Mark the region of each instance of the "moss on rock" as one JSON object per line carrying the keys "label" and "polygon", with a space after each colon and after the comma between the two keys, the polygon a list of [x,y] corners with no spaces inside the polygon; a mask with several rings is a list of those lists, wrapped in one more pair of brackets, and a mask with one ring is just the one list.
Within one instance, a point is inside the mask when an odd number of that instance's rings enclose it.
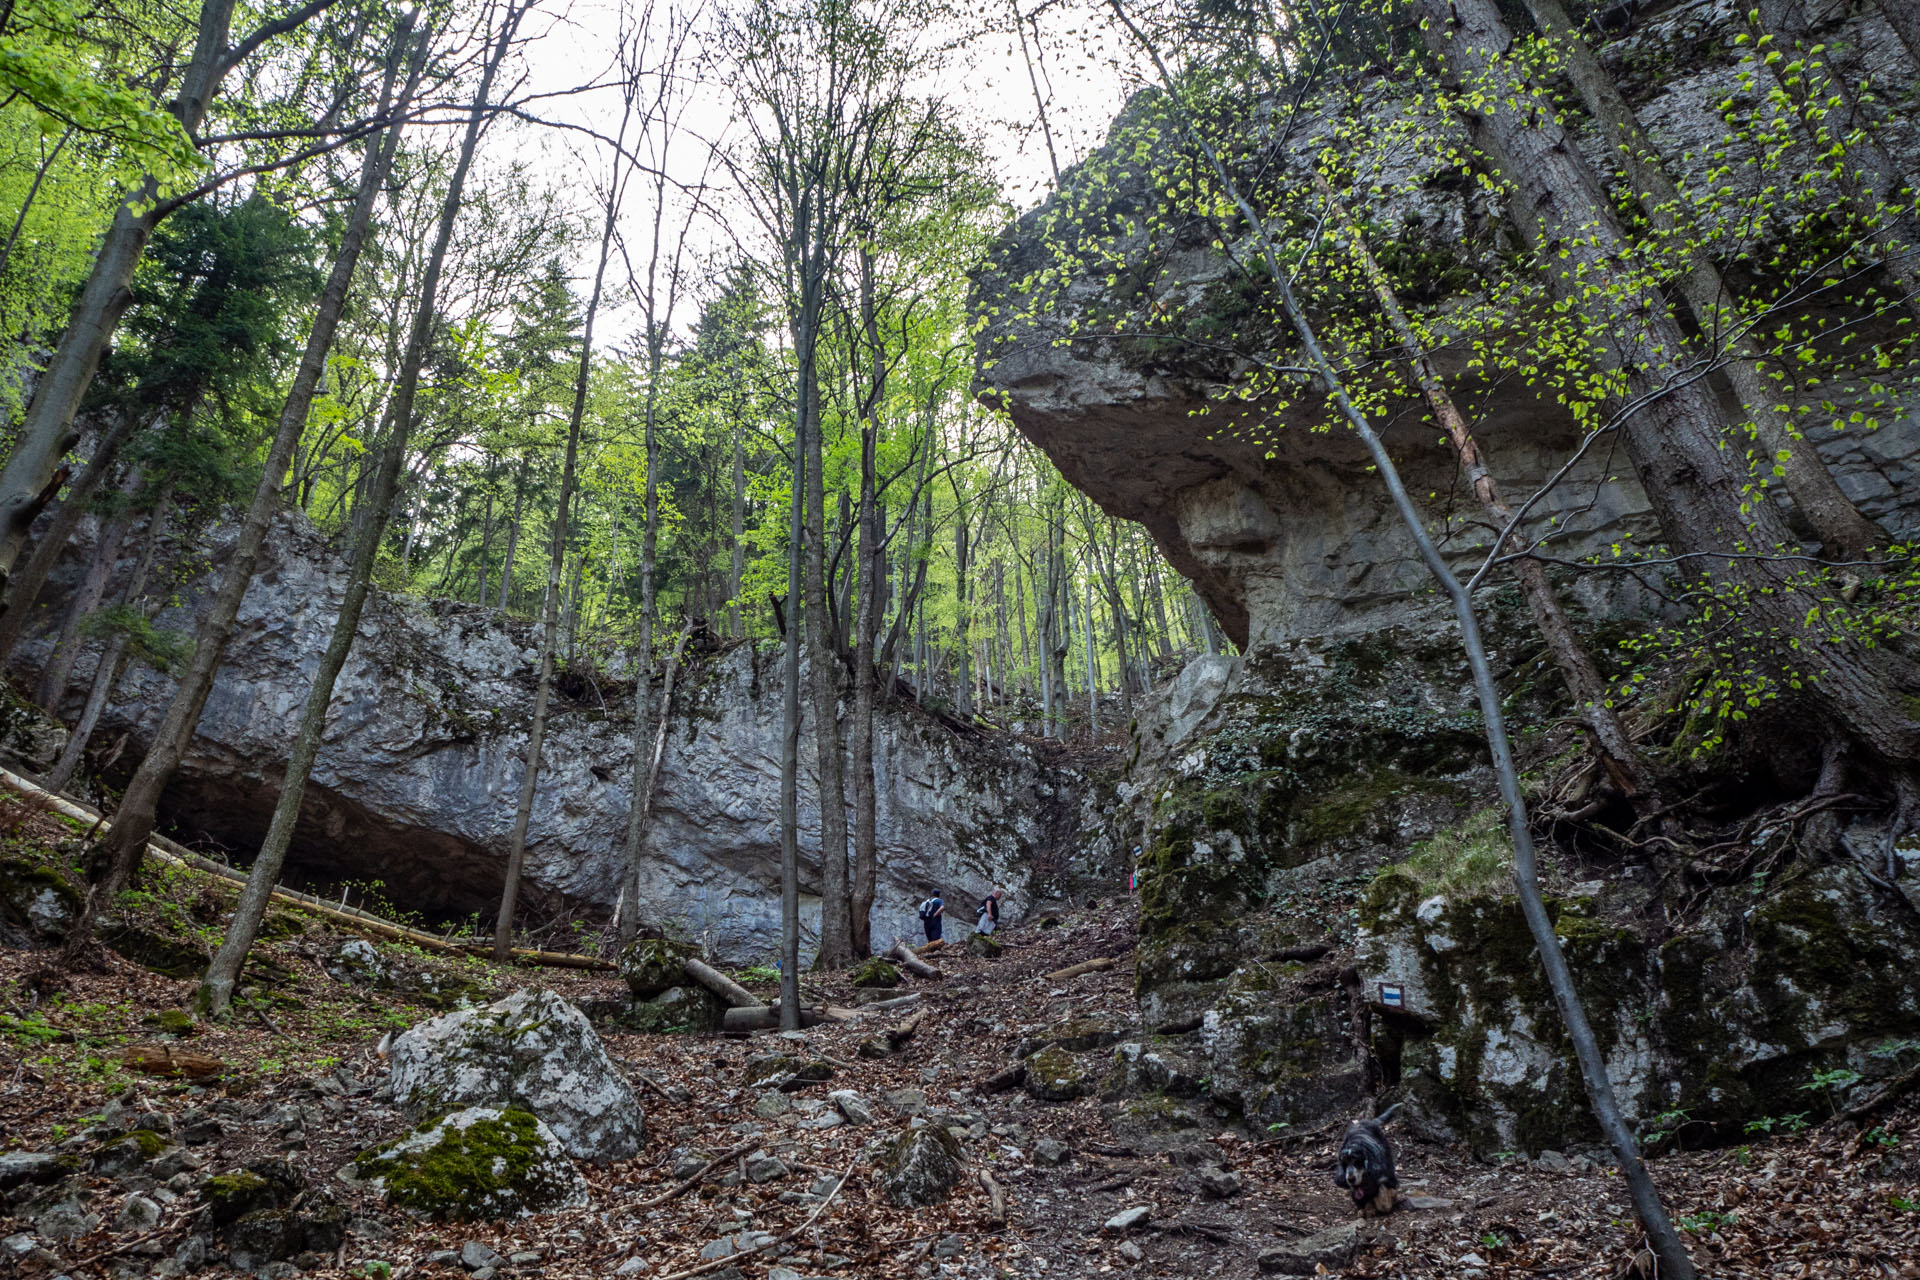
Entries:
{"label": "moss on rock", "polygon": [[880,957],[872,957],[855,967],[850,974],[851,984],[857,988],[893,988],[901,984],[902,978],[898,968]]}
{"label": "moss on rock", "polygon": [[532,1210],[557,1208],[580,1202],[584,1196],[584,1183],[547,1128],[530,1112],[514,1108],[471,1108],[424,1123],[404,1137],[356,1156],[352,1166],[356,1175],[374,1184],[391,1204],[433,1221],[456,1221],[500,1218]]}
{"label": "moss on rock", "polygon": [[636,1000],[651,999],[685,982],[685,960],[700,957],[700,949],[697,944],[662,938],[643,939],[631,943],[618,957],[618,970]]}
{"label": "moss on rock", "polygon": [[1044,1101],[1068,1101],[1090,1095],[1096,1091],[1098,1082],[1072,1053],[1058,1046],[1048,1046],[1028,1058],[1025,1082],[1026,1091],[1034,1098]]}

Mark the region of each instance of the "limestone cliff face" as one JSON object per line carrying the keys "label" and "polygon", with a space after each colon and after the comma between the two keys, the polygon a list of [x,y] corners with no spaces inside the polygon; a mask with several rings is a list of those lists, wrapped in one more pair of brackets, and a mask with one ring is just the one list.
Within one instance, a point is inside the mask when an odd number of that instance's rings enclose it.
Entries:
{"label": "limestone cliff face", "polygon": [[[1042,232],[1061,209],[1081,209],[1083,170],[1066,175],[1067,194],[1028,214],[1006,233],[975,291],[982,317],[977,388],[1111,514],[1142,523],[1245,650],[1443,619],[1446,613],[1361,448],[1317,396],[1302,394],[1285,406],[1220,398],[1252,366],[1212,340],[1224,317],[1238,317],[1239,267],[1211,246],[1212,228],[1191,219],[1185,232],[1133,232],[1117,239],[1118,286],[1105,265],[1069,282],[1043,307],[1031,307],[1015,287],[1028,273],[1057,264]],[[1700,182],[1727,147],[1719,103],[1742,96],[1731,0],[1682,0],[1605,49],[1604,55],[1673,173]],[[1433,294],[1419,301],[1434,318],[1472,304],[1476,267],[1513,247],[1504,212],[1483,190],[1441,170],[1436,147],[1388,143],[1355,157],[1357,188],[1376,193],[1355,215],[1398,236],[1384,248],[1424,270]],[[1441,350],[1437,358],[1475,419],[1473,429],[1507,495],[1528,495],[1574,455],[1582,435],[1561,408],[1512,378],[1491,387],[1463,374],[1462,353]],[[1574,559],[1627,538],[1658,538],[1645,499],[1619,451],[1602,447],[1575,464],[1533,511],[1554,555]],[[1867,514],[1898,534],[1920,529],[1920,420],[1911,409],[1875,429],[1810,433],[1843,488]],[[1374,416],[1407,482],[1456,565],[1477,564],[1488,539],[1452,456],[1420,403],[1404,402]],[[1858,6],[1828,33],[1840,66],[1891,91],[1869,105],[1881,136],[1907,173],[1920,172],[1920,138],[1904,55],[1872,5]],[[1338,114],[1357,120],[1348,135],[1390,139],[1415,111],[1390,81],[1353,85],[1354,105],[1308,102],[1287,135],[1285,162],[1304,164],[1334,140]],[[1602,616],[1643,614],[1657,603],[1625,574],[1590,574],[1570,582],[1575,601]],[[1089,204],[1140,227],[1149,204],[1144,178],[1122,166]],[[1266,356],[1277,365],[1295,363],[1291,333],[1273,332]],[[1441,138],[1457,132],[1446,120],[1421,121]],[[1583,142],[1603,171],[1597,146]]]}
{"label": "limestone cliff face", "polygon": [[[1563,1033],[1508,886],[1510,859],[1457,631],[1360,447],[1313,395],[1244,404],[1225,394],[1249,367],[1209,337],[1247,322],[1235,294],[1246,283],[1203,226],[1120,239],[1114,263],[1083,271],[1034,309],[1014,286],[1031,271],[1058,265],[1042,234],[1056,216],[1146,225],[1146,184],[1120,165],[1115,185],[1069,174],[1066,193],[1009,229],[975,293],[984,320],[977,388],[1111,514],[1141,522],[1206,600],[1246,656],[1200,658],[1142,708],[1120,800],[1140,840],[1139,1023],[1174,1034],[1117,1046],[1105,1089],[1116,1118],[1149,1132],[1219,1125],[1316,1127],[1388,1096],[1408,1099],[1410,1123],[1488,1150],[1536,1150],[1595,1139]],[[1746,1118],[1803,1111],[1812,1072],[1847,1067],[1867,1089],[1896,1069],[1875,1047],[1920,1031],[1920,1002],[1902,976],[1920,957],[1913,910],[1872,886],[1833,840],[1798,854],[1789,827],[1755,832],[1750,878],[1677,892],[1649,875],[1549,856],[1546,891],[1630,1116],[1641,1122],[1674,1110],[1732,1137]],[[1725,139],[1719,103],[1741,93],[1733,6],[1723,0],[1657,5],[1605,54],[1671,169],[1696,181]],[[1512,247],[1503,209],[1439,172],[1432,150],[1387,145],[1355,159],[1372,226],[1401,229],[1390,250],[1430,272],[1429,318],[1473,303],[1477,266]],[[1444,350],[1438,360],[1476,416],[1472,427],[1508,495],[1530,493],[1579,451],[1576,424],[1517,380],[1486,385]],[[1622,456],[1592,449],[1533,510],[1555,556],[1573,560],[1623,539],[1658,540],[1647,504]],[[1892,532],[1920,532],[1920,415],[1912,405],[1874,430],[1814,433],[1843,490]],[[1493,660],[1515,733],[1539,763],[1567,749],[1556,677],[1515,598],[1495,587],[1481,597]],[[1422,405],[1400,402],[1374,418],[1455,566],[1477,564],[1488,538]],[[1865,4],[1824,33],[1849,72],[1885,87],[1912,84],[1900,47]],[[1649,618],[1660,605],[1626,574],[1587,574],[1564,581],[1584,625]],[[1876,126],[1908,173],[1920,171],[1914,97],[1902,87],[1870,105]],[[1413,108],[1389,82],[1352,84],[1359,136],[1385,139]],[[1285,143],[1292,161],[1306,161],[1334,136],[1334,110],[1309,103]],[[1902,851],[1897,891],[1920,903],[1920,843]],[[1289,334],[1272,331],[1266,357],[1296,364]],[[1839,839],[1875,849],[1876,830],[1858,825]]]}
{"label": "limestone cliff face", "polygon": [[[478,606],[375,594],[339,685],[294,849],[296,870],[327,878],[382,879],[396,902],[442,914],[489,913],[497,903],[523,762],[536,677],[537,637],[531,625]],[[778,941],[778,793],[781,695],[776,657],[742,644],[700,654],[677,691],[643,880],[642,919],[701,940],[727,960],[765,960]],[[957,903],[1004,883],[1019,903],[1048,888],[1036,865],[1070,869],[1079,838],[1084,778],[1047,765],[1018,740],[956,732],[908,705],[885,708],[875,729],[880,877],[873,929],[882,944],[917,927],[913,904],[937,888]],[[185,833],[218,839],[243,860],[264,833],[300,708],[344,590],[344,567],[325,539],[297,515],[277,525],[193,744],[163,810]],[[595,916],[613,907],[632,792],[632,683],[618,671],[565,681],[548,726],[526,860],[526,890],[535,913]],[[131,734],[130,760],[157,726],[175,687],[171,678],[142,669],[126,676],[97,741]],[[803,732],[801,801],[804,913],[816,921],[818,821],[810,720]],[[203,574],[158,624],[190,634],[213,582]],[[34,636],[19,652],[21,670],[36,669],[46,641]],[[83,656],[71,700],[82,698],[93,660]]]}

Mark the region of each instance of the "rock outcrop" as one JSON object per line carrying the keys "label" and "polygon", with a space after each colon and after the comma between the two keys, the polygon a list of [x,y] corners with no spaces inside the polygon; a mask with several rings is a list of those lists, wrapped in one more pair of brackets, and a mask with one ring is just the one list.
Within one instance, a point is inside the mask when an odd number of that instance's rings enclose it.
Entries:
{"label": "rock outcrop", "polygon": [[[1249,389],[1254,360],[1296,366],[1294,334],[1258,302],[1270,289],[1245,267],[1252,241],[1234,221],[1162,215],[1140,157],[1172,145],[1139,99],[1117,120],[1107,147],[1004,235],[974,294],[982,320],[976,388],[1110,514],[1143,523],[1245,655],[1200,658],[1142,709],[1118,803],[1140,836],[1137,993],[1146,1029],[1115,1047],[1100,1090],[1118,1127],[1174,1147],[1224,1122],[1289,1132],[1356,1114],[1365,1100],[1406,1095],[1410,1122],[1498,1151],[1592,1140],[1584,1098],[1509,886],[1510,858],[1455,625],[1359,444],[1312,388],[1283,376]],[[1752,885],[1613,873],[1596,889],[1572,857],[1548,869],[1559,925],[1634,1120],[1685,1112],[1693,1137],[1808,1108],[1816,1071],[1845,1097],[1897,1069],[1876,1047],[1913,1043],[1920,1011],[1898,977],[1920,946],[1915,918],[1827,838],[1796,854],[1768,845]],[[1444,336],[1486,299],[1478,292],[1515,243],[1497,193],[1446,169],[1445,149],[1412,140],[1458,133],[1432,106],[1389,77],[1352,76],[1274,128],[1277,102],[1248,107],[1272,218],[1315,217],[1288,174],[1332,143],[1354,175],[1355,211],[1416,309]],[[1459,347],[1435,352],[1505,493],[1524,495],[1573,460],[1531,514],[1559,560],[1658,535],[1632,471],[1600,448],[1578,453],[1584,430],[1527,379],[1479,376]],[[1686,0],[1625,16],[1604,52],[1667,164],[1687,187],[1756,180],[1722,120],[1722,103],[1743,94],[1738,20],[1723,0]],[[1807,433],[1860,509],[1899,535],[1920,531],[1920,413],[1872,403],[1872,393],[1857,406],[1878,428],[1832,429],[1816,403]],[[1383,435],[1447,557],[1477,568],[1489,538],[1422,403],[1369,385]],[[1482,592],[1483,617],[1512,727],[1549,773],[1565,698],[1512,590]],[[1905,87],[1912,73],[1872,5],[1855,5],[1821,34],[1849,77]],[[1567,575],[1577,625],[1594,632],[1659,617],[1660,600],[1627,573]],[[1871,101],[1872,124],[1908,172],[1920,158],[1914,99],[1902,89]],[[1727,253],[1748,258],[1776,228],[1754,221]],[[1057,1053],[1028,1084],[1047,1091],[1071,1062]],[[1920,847],[1897,886],[1920,902]],[[1044,268],[1057,274],[1032,293],[1022,283]],[[1786,828],[1753,839],[1793,841]]]}
{"label": "rock outcrop", "polygon": [[[534,694],[536,639],[531,624],[479,606],[374,593],[342,677],[291,855],[295,875],[380,882],[394,902],[445,917],[490,912],[498,900]],[[698,942],[720,961],[764,961],[778,942],[780,674],[776,657],[740,643],[705,653],[682,677],[658,791],[639,907],[643,921]],[[960,901],[1006,883],[1021,903],[1052,890],[1030,868],[1073,865],[1081,836],[1082,775],[1048,765],[1020,741],[988,733],[966,734],[904,702],[884,707],[875,734],[880,879],[873,936],[916,935],[913,905],[937,889]],[[162,807],[181,835],[222,843],[243,860],[264,834],[299,711],[344,590],[344,566],[330,542],[296,514],[276,525],[193,744]],[[631,792],[633,684],[617,654],[601,670],[585,664],[563,683],[547,731],[526,859],[524,898],[535,915],[605,919],[617,897]],[[125,735],[124,770],[164,716],[175,682],[142,667],[127,674],[96,738],[105,750]],[[811,733],[803,734],[801,804],[803,927],[818,919],[818,820]],[[208,573],[189,581],[157,625],[190,635],[214,582]],[[43,607],[15,659],[22,671],[38,670],[52,611]],[[78,706],[93,659],[82,656],[70,700]]]}
{"label": "rock outcrop", "polygon": [[[1232,346],[1253,347],[1271,365],[1299,365],[1293,335],[1248,306],[1250,239],[1223,254],[1212,221],[1156,206],[1136,150],[1164,148],[1174,131],[1135,102],[1116,121],[1107,150],[1064,177],[1064,190],[1005,233],[975,290],[979,395],[1009,412],[1014,424],[1110,514],[1143,524],[1242,649],[1254,652],[1295,639],[1361,635],[1388,625],[1452,625],[1361,446],[1316,393],[1240,400],[1237,388],[1255,365]],[[1447,147],[1421,144],[1420,135],[1461,140],[1457,125],[1408,99],[1402,82],[1379,76],[1354,80],[1300,106],[1261,105],[1289,120],[1275,155],[1256,148],[1262,174],[1301,171],[1329,145],[1355,170],[1356,218],[1383,231],[1375,246],[1421,293],[1409,299],[1445,334],[1448,311],[1486,304],[1475,283],[1514,248],[1504,211],[1482,186],[1448,169]],[[1634,99],[1643,125],[1683,187],[1771,180],[1746,169],[1711,177],[1708,167],[1745,158],[1740,139],[1729,140],[1719,104],[1752,93],[1739,85],[1738,21],[1726,0],[1682,0],[1606,45],[1605,57]],[[1584,430],[1528,377],[1484,379],[1469,367],[1466,351],[1441,346],[1434,357],[1467,402],[1475,436],[1507,495],[1529,494],[1575,454]],[[1884,410],[1869,391],[1856,407],[1831,379],[1841,421],[1853,406],[1882,425],[1833,430],[1817,402],[1807,433],[1860,509],[1898,534],[1920,531],[1920,417]],[[1618,455],[1591,449],[1531,511],[1557,557],[1574,558],[1656,532],[1643,493]],[[1374,416],[1412,494],[1429,505],[1430,523],[1455,564],[1478,563],[1490,539],[1423,404],[1411,396],[1386,403]],[[1823,37],[1845,74],[1883,86],[1906,87],[1913,73],[1872,5],[1860,5]],[[1580,604],[1603,615],[1644,614],[1658,603],[1630,574],[1579,575],[1571,587]],[[1907,174],[1920,167],[1920,135],[1911,94],[1885,92],[1871,104],[1879,134]],[[1022,283],[1035,271],[1059,271],[1079,253],[1081,272],[1034,302]],[[1758,248],[1770,225],[1755,219],[1748,239],[1725,246],[1729,255]],[[1317,217],[1303,198],[1273,211],[1275,220]],[[1597,139],[1580,139],[1601,173],[1612,170]],[[1282,203],[1310,189],[1304,178],[1278,184]],[[1788,167],[1820,168],[1804,147]],[[1103,246],[1090,253],[1074,243],[1083,234]]]}

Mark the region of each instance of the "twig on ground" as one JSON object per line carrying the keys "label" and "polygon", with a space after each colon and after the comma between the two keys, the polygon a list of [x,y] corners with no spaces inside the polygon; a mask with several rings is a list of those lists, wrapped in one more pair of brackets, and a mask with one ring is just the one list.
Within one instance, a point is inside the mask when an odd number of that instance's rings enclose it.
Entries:
{"label": "twig on ground", "polygon": [[636,1205],[637,1209],[653,1208],[671,1201],[694,1187],[715,1168],[727,1162],[743,1156],[763,1144],[757,1137],[743,1143],[713,1158],[693,1174],[667,1191]]}
{"label": "twig on ground", "polygon": [[778,1236],[728,1256],[714,1259],[684,1270],[661,1276],[658,1280],[683,1280],[738,1263],[742,1259],[788,1242],[812,1225],[832,1202],[849,1179],[856,1155],[841,1174],[833,1189],[822,1200],[805,1221]]}

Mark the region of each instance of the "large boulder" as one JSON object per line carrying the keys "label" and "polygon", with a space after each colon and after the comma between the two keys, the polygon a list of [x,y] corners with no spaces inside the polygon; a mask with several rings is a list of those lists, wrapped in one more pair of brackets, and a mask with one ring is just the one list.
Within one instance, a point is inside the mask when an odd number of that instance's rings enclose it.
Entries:
{"label": "large boulder", "polygon": [[498,1219],[533,1211],[575,1207],[586,1201],[587,1187],[555,1133],[531,1112],[517,1108],[470,1107],[423,1124],[402,1137],[357,1156],[349,1170],[350,1177],[366,1182],[392,1204],[434,1221]]}
{"label": "large boulder", "polygon": [[578,1158],[600,1162],[627,1159],[638,1153],[644,1136],[643,1108],[584,1015],[570,1003],[543,989],[524,988],[493,1004],[446,1015],[410,1029],[394,1042],[391,1082],[394,1099],[412,1119],[463,1107],[519,1107],[538,1117],[565,1151]]}
{"label": "large boulder", "polygon": [[879,1177],[880,1190],[889,1202],[900,1208],[926,1207],[943,1201],[958,1183],[962,1172],[962,1152],[958,1140],[946,1129],[938,1125],[929,1125],[902,1133],[883,1152]]}

